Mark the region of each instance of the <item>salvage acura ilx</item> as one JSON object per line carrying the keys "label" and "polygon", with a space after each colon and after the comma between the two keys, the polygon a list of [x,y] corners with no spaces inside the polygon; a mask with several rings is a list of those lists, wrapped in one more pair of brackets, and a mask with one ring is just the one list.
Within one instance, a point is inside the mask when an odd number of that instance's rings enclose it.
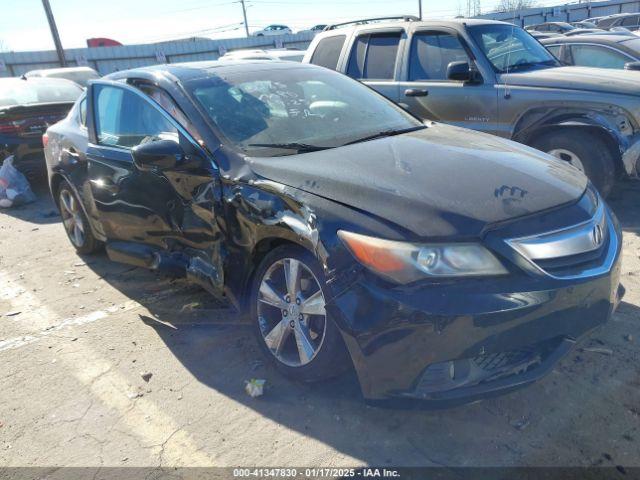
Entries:
{"label": "salvage acura ilx", "polygon": [[571,348],[577,338],[608,320],[622,295],[619,279],[620,230],[614,215],[580,172],[569,165],[511,141],[436,123],[423,123],[367,87],[340,74],[316,66],[254,61],[159,66],[116,73],[92,84],[65,120],[48,129],[46,151],[52,195],[58,204],[68,236],[79,253],[91,253],[104,244],[110,259],[184,276],[248,314],[264,353],[289,377],[305,381],[326,379],[353,365],[367,401],[416,400],[448,405],[511,390],[540,378]]}

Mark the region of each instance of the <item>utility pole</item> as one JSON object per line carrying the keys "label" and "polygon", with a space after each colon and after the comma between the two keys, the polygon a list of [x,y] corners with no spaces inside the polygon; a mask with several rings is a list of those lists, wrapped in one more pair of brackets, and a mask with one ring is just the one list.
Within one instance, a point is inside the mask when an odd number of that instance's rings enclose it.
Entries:
{"label": "utility pole", "polygon": [[66,62],[64,50],[63,50],[59,35],[53,14],[48,0],[42,0],[42,2],[49,25],[52,37],[54,42],[58,57],[61,67],[66,67]]}
{"label": "utility pole", "polygon": [[418,0],[419,14],[419,19],[422,20],[423,16],[422,4],[422,0]]}
{"label": "utility pole", "polygon": [[243,11],[244,23],[245,28],[246,36],[249,37],[249,29],[247,19],[246,8],[245,4],[245,0],[240,0],[240,2],[242,6]]}

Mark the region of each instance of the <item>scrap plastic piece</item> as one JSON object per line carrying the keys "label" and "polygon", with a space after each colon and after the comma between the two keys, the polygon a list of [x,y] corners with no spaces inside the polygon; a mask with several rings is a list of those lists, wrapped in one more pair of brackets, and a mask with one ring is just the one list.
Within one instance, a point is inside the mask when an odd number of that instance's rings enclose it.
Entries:
{"label": "scrap plastic piece", "polygon": [[0,169],[0,208],[8,208],[21,205],[35,201],[36,197],[33,193],[27,180],[13,165],[14,156],[9,156],[4,161]]}
{"label": "scrap plastic piece", "polygon": [[245,390],[250,397],[255,398],[263,395],[264,391],[264,386],[267,380],[261,379],[252,379],[247,381],[245,385]]}

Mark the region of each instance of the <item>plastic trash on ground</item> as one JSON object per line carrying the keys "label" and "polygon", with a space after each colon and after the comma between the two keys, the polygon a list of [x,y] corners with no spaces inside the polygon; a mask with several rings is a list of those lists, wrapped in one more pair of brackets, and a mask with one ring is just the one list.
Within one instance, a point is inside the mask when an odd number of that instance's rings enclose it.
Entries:
{"label": "plastic trash on ground", "polygon": [[36,197],[33,193],[27,180],[13,165],[14,156],[9,156],[4,161],[0,169],[0,208],[8,208],[21,205],[35,201]]}
{"label": "plastic trash on ground", "polygon": [[267,380],[261,379],[252,379],[249,381],[245,382],[245,390],[249,396],[255,398],[263,395],[264,391],[264,386]]}

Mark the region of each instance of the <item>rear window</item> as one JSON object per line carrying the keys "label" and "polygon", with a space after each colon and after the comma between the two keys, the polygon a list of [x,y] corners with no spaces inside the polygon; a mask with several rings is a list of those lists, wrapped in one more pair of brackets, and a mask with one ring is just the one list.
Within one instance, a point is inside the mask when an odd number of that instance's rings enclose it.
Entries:
{"label": "rear window", "polygon": [[14,79],[4,79],[0,81],[0,106],[27,105],[46,103],[74,103],[83,91],[80,87],[73,83],[68,81],[45,81]]}
{"label": "rear window", "polygon": [[392,80],[394,75],[401,33],[397,33],[389,33],[366,35],[359,37],[356,41],[349,60],[347,74],[353,78],[362,79]]}
{"label": "rear window", "polygon": [[311,59],[311,63],[317,65],[334,70],[336,70],[340,55],[346,39],[346,35],[338,35],[325,38],[319,41]]}
{"label": "rear window", "polygon": [[631,16],[624,18],[620,24],[622,25],[620,26],[637,26],[638,24],[638,16]]}

